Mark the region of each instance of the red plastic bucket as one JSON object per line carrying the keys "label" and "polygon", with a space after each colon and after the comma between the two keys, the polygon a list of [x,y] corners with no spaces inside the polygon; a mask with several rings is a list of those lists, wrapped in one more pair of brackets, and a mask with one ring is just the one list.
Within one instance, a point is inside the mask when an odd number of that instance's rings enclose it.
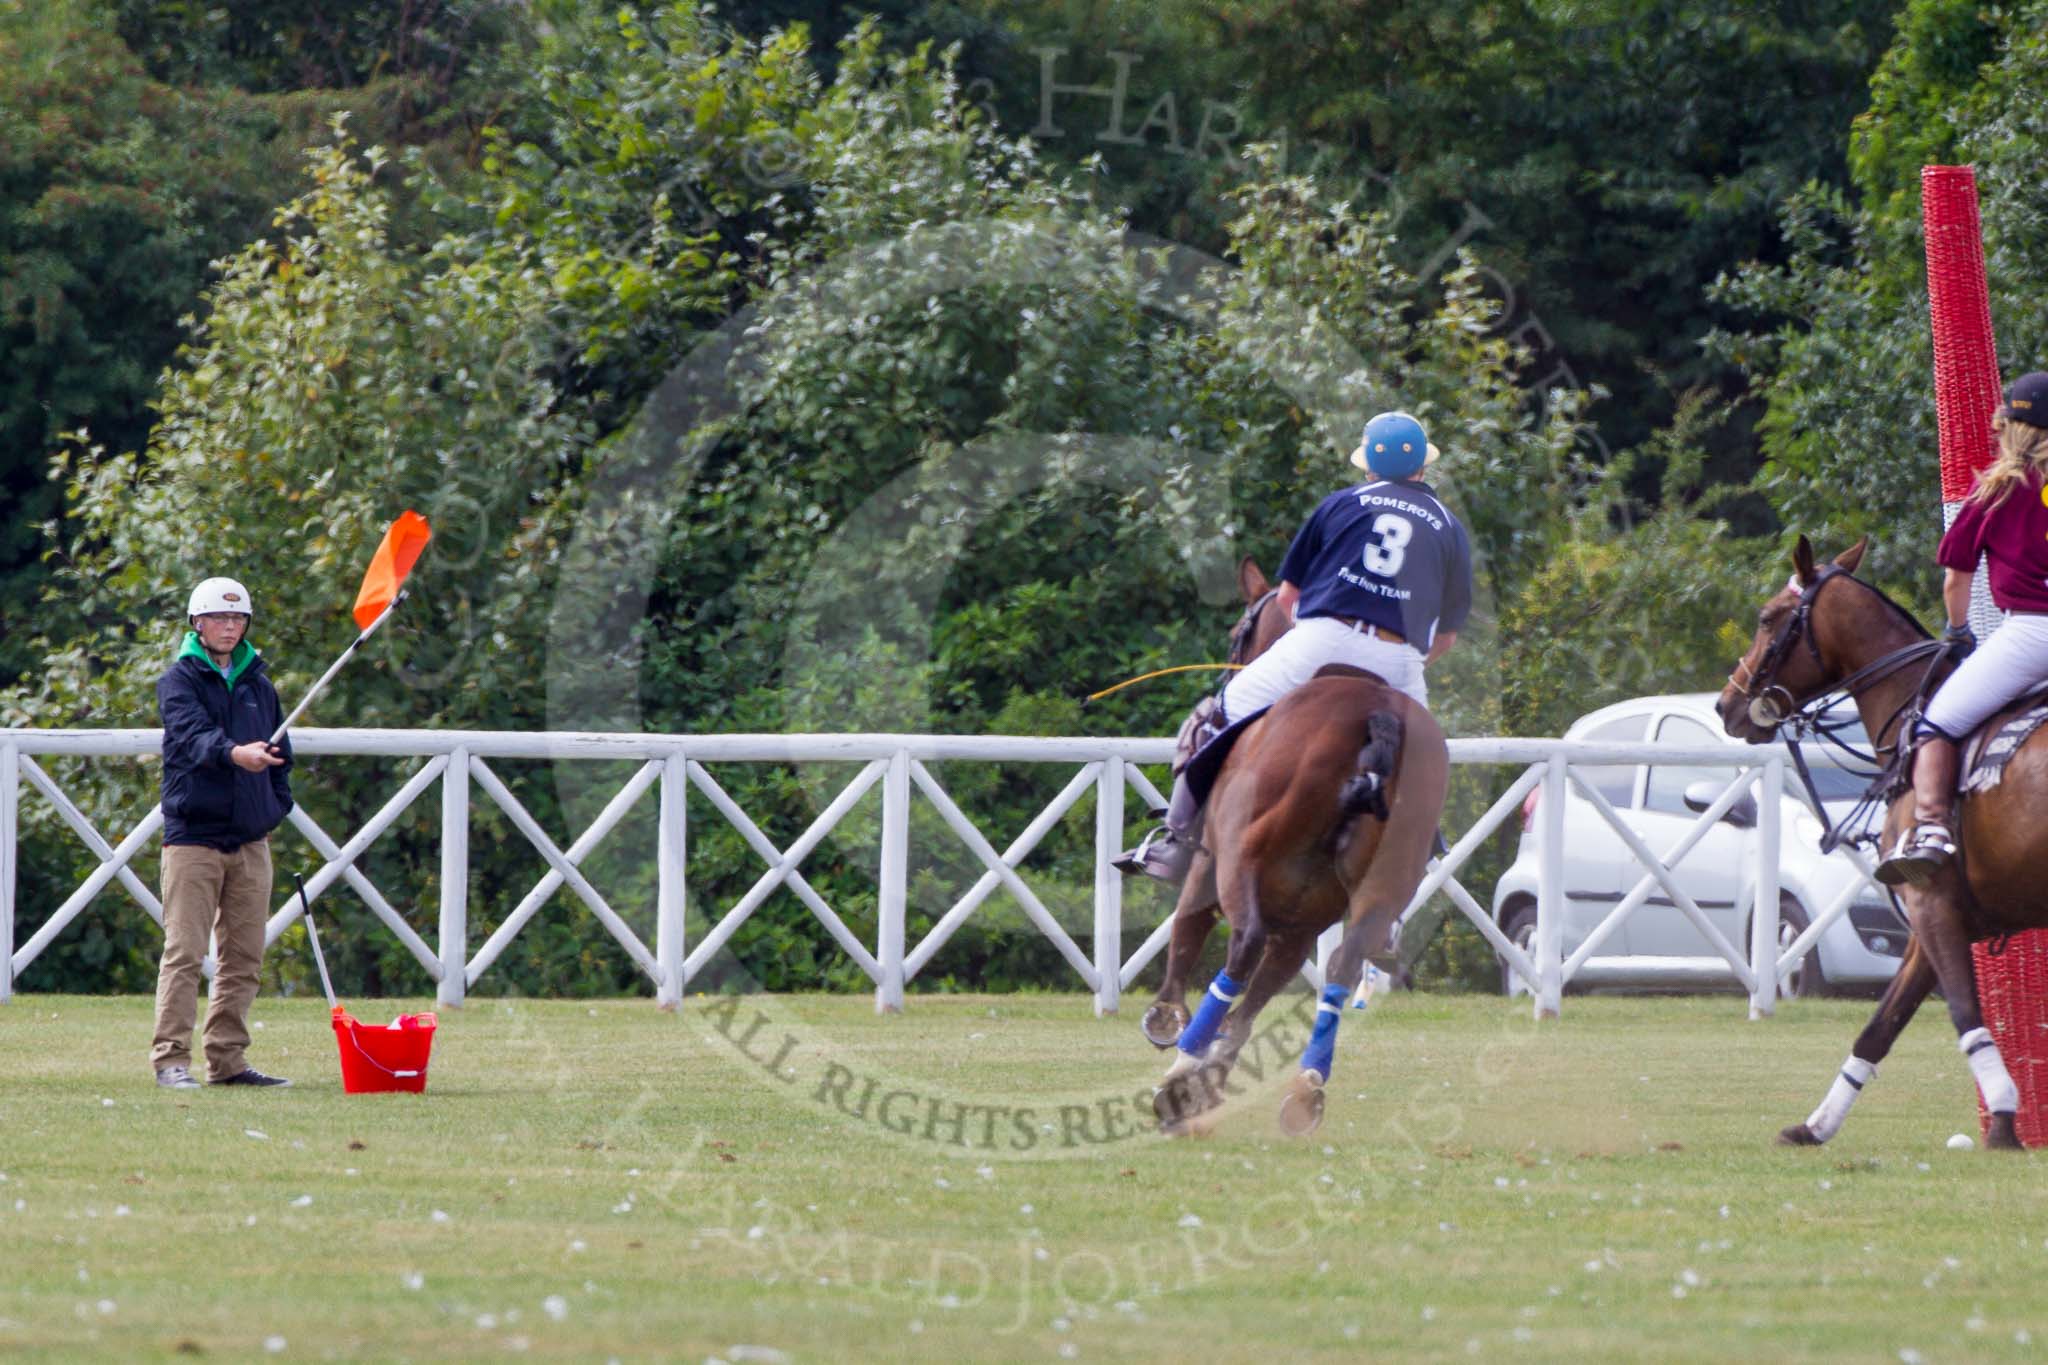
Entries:
{"label": "red plastic bucket", "polygon": [[337,1039],[345,1094],[424,1091],[428,1062],[437,1022],[435,1013],[401,1015],[387,1027],[365,1026],[351,1016],[344,1007],[335,1006],[331,1015]]}
{"label": "red plastic bucket", "polygon": [[[2011,935],[2000,948],[1997,941],[1975,943],[1972,948],[1980,1010],[2020,1095],[2015,1128],[2024,1147],[2048,1146],[2048,930],[2032,930]],[[1980,1133],[1988,1131],[1989,1117],[1979,1094]]]}

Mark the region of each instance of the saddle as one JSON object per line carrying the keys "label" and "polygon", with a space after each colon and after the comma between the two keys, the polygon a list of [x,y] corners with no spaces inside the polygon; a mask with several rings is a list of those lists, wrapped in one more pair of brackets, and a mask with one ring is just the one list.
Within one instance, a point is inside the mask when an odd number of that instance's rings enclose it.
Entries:
{"label": "saddle", "polygon": [[1199,745],[1184,761],[1176,775],[1184,778],[1197,805],[1205,805],[1212,786],[1232,748],[1248,727],[1267,713],[1269,707],[1260,709],[1218,730],[1209,731],[1206,741],[1202,739],[1199,729],[1196,737]]}
{"label": "saddle", "polygon": [[1963,749],[1961,792],[1967,796],[1997,788],[2011,758],[2048,719],[2048,682],[2044,682],[2021,696],[1973,733]]}
{"label": "saddle", "polygon": [[[1220,696],[1212,695],[1198,704],[1177,737],[1181,751],[1174,774],[1185,778],[1198,805],[1206,804],[1210,790],[1233,746],[1250,725],[1265,715],[1271,708],[1262,708],[1220,729],[1215,729],[1215,716],[1220,710]],[[1356,677],[1384,683],[1384,679],[1375,673],[1346,664],[1329,664],[1318,669],[1311,680],[1327,677]]]}

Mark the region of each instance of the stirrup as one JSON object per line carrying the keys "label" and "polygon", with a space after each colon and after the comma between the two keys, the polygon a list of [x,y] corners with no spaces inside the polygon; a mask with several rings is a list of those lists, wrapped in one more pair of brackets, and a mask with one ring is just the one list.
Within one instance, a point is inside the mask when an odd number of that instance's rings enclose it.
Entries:
{"label": "stirrup", "polygon": [[1874,870],[1875,879],[1884,885],[1921,884],[1931,879],[1957,852],[1953,832],[1942,822],[1927,820],[1904,832],[1892,851]]}
{"label": "stirrup", "polygon": [[1174,885],[1184,881],[1191,866],[1196,849],[1192,840],[1178,836],[1169,826],[1162,826],[1145,837],[1136,848],[1125,853],[1112,862],[1113,867],[1126,874],[1148,876]]}

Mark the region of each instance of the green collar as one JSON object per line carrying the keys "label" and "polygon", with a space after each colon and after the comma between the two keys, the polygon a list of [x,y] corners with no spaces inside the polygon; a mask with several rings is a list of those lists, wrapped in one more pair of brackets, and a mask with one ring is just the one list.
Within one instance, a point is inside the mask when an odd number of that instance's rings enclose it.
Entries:
{"label": "green collar", "polygon": [[247,668],[258,657],[258,651],[245,639],[239,642],[232,654],[230,666],[226,669],[221,669],[201,644],[196,630],[187,630],[178,658],[195,657],[222,675],[231,688]]}

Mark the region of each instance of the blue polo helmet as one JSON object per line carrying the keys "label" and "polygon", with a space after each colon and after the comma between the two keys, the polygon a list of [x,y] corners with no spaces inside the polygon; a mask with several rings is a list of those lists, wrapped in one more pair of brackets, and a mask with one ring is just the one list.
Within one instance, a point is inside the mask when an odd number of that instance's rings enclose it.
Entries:
{"label": "blue polo helmet", "polygon": [[1385,478],[1396,479],[1411,478],[1437,459],[1440,451],[1428,441],[1424,428],[1416,418],[1404,412],[1392,411],[1375,415],[1365,426],[1360,445],[1352,454],[1352,464]]}

